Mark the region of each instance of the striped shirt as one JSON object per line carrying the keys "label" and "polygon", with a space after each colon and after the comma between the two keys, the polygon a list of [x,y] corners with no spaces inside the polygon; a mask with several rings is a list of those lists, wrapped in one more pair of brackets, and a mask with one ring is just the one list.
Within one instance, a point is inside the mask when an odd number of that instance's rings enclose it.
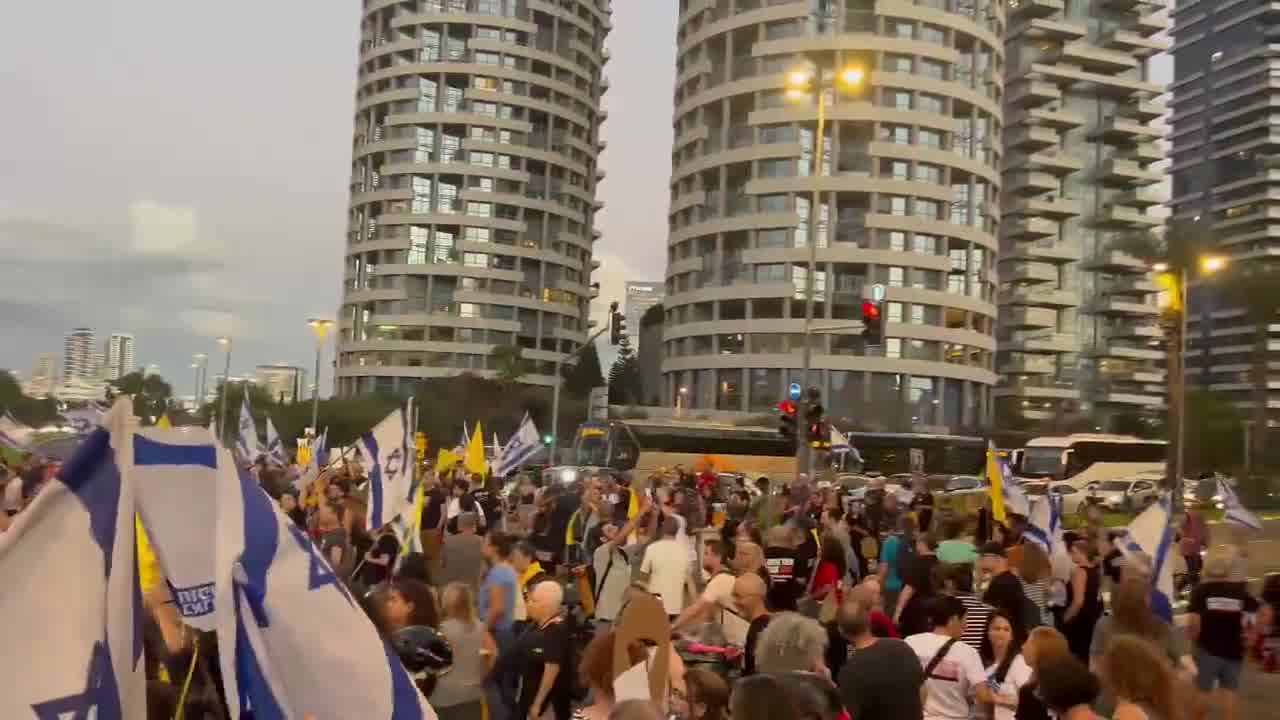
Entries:
{"label": "striped shirt", "polygon": [[973,594],[962,593],[955,595],[964,605],[966,610],[965,621],[965,627],[961,639],[964,643],[981,652],[981,645],[993,608],[983,602]]}
{"label": "striped shirt", "polygon": [[1048,591],[1048,584],[1047,580],[1041,580],[1035,583],[1029,583],[1020,580],[1024,594],[1041,612],[1041,624],[1052,627],[1054,624],[1052,615],[1047,603]]}

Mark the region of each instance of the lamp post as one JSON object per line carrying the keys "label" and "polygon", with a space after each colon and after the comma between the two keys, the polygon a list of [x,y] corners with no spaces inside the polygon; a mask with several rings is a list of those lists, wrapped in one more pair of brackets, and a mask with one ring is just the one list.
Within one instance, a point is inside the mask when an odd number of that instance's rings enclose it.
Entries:
{"label": "lamp post", "polygon": [[217,343],[224,348],[225,355],[224,378],[220,405],[218,425],[219,437],[225,444],[226,436],[225,430],[227,415],[228,394],[230,387],[230,375],[232,344],[232,338],[227,336],[217,338]]}
{"label": "lamp post", "polygon": [[[810,374],[812,359],[811,333],[814,313],[817,248],[820,227],[822,180],[826,156],[825,130],[827,105],[833,101],[836,88],[860,89],[865,79],[865,71],[861,67],[851,66],[838,70],[827,71],[815,64],[808,68],[791,71],[787,77],[787,98],[800,101],[814,94],[817,107],[816,131],[813,142],[813,156],[811,205],[809,218],[808,257],[805,288],[805,318],[803,330],[802,370],[801,387],[811,387]],[[806,434],[797,432],[796,436],[797,478],[808,469],[809,454]]]}
{"label": "lamp post", "polygon": [[[1187,388],[1185,363],[1187,347],[1187,321],[1189,306],[1188,298],[1189,284],[1188,269],[1183,267],[1178,270],[1175,295],[1172,306],[1178,311],[1178,343],[1176,361],[1172,370],[1176,370],[1174,389],[1178,411],[1175,428],[1176,445],[1175,449],[1172,486],[1174,495],[1173,502],[1180,506],[1182,502],[1185,471],[1185,452],[1187,401]],[[1225,268],[1229,262],[1224,256],[1211,255],[1200,257],[1197,263],[1201,277],[1207,277]],[[1152,268],[1158,272],[1171,275],[1169,264],[1159,263]]]}
{"label": "lamp post", "polygon": [[316,318],[312,318],[307,321],[314,333],[316,340],[315,369],[313,392],[312,414],[311,425],[314,434],[318,435],[318,409],[320,376],[322,353],[326,338],[329,330],[334,324],[332,320]]}

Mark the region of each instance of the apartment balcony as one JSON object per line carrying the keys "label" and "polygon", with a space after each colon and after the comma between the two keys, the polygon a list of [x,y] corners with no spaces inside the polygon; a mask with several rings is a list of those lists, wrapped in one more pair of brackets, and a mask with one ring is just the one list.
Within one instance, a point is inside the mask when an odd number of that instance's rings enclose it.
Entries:
{"label": "apartment balcony", "polygon": [[1094,397],[1094,402],[1105,405],[1112,405],[1133,406],[1153,408],[1162,407],[1164,403],[1163,394],[1148,394],[1136,388],[1122,388],[1118,389],[1104,388],[1098,391]]}
{"label": "apartment balcony", "polygon": [[1057,314],[1056,310],[1045,308],[1018,306],[1009,309],[1007,313],[1003,313],[1006,324],[1013,328],[1057,328]]}
{"label": "apartment balcony", "polygon": [[1020,288],[1005,295],[1005,304],[1012,306],[1025,306],[1061,308],[1079,307],[1080,303],[1080,297],[1077,291],[1060,289],[1043,289],[1035,286],[1031,287]]}
{"label": "apartment balcony", "polygon": [[1101,165],[1097,174],[1097,178],[1102,184],[1114,187],[1130,185],[1149,185],[1157,183],[1163,179],[1161,173],[1143,168],[1140,164],[1134,161],[1116,158],[1110,158]]}
{"label": "apartment balcony", "polygon": [[1007,147],[1028,152],[1033,152],[1044,149],[1058,146],[1060,139],[1059,133],[1051,128],[1025,125],[1019,127],[1015,127],[1005,133],[1005,143]]}
{"label": "apartment balcony", "polygon": [[1171,44],[1166,40],[1161,40],[1145,37],[1137,33],[1125,30],[1113,29],[1103,33],[1100,39],[1100,45],[1115,51],[1127,53],[1135,57],[1145,59],[1157,53],[1169,50]]}
{"label": "apartment balcony", "polygon": [[1106,295],[1144,297],[1159,292],[1159,289],[1155,283],[1145,276],[1129,276],[1114,280],[1101,291]]}
{"label": "apartment balcony", "polygon": [[1002,259],[1007,260],[1021,260],[1061,264],[1080,261],[1083,256],[1078,246],[1054,240],[1037,240],[1039,241],[1021,243],[1015,246],[1011,252],[1004,253]]}
{"label": "apartment balcony", "polygon": [[1028,155],[1019,163],[1009,168],[1015,170],[1037,170],[1053,174],[1057,176],[1062,176],[1081,171],[1084,167],[1084,161],[1064,153],[1055,151],[1045,151]]}
{"label": "apartment balcony", "polygon": [[1077,353],[1080,349],[1079,337],[1073,334],[1056,332],[1052,330],[1045,331],[1015,332],[1006,343],[1000,344],[1003,348],[1016,352],[1039,354],[1052,354]]}
{"label": "apartment balcony", "polygon": [[1158,347],[1154,347],[1150,344],[1143,345],[1114,342],[1110,342],[1088,349],[1085,354],[1091,357],[1102,359],[1108,358],[1140,361],[1144,360],[1157,361],[1165,359],[1166,355],[1165,351]]}
{"label": "apartment balcony", "polygon": [[1125,11],[1141,6],[1156,6],[1163,7],[1166,3],[1162,0],[1101,0],[1100,5],[1105,9]]}
{"label": "apartment balcony", "polygon": [[1142,211],[1131,207],[1115,204],[1109,204],[1103,206],[1093,218],[1093,224],[1099,227],[1112,230],[1136,230],[1159,227],[1163,224],[1163,219],[1149,215]]}
{"label": "apartment balcony", "polygon": [[1050,264],[1021,260],[1017,260],[1003,265],[999,273],[1000,280],[1016,283],[1034,284],[1055,282],[1059,281],[1059,272],[1057,268]]}
{"label": "apartment balcony", "polygon": [[1009,0],[1007,11],[1010,19],[1045,18],[1060,14],[1064,9],[1064,0]]}
{"label": "apartment balcony", "polygon": [[1137,16],[1131,22],[1132,29],[1142,37],[1150,37],[1165,31],[1169,29],[1169,20],[1164,16],[1160,15],[1156,12],[1148,12]]}
{"label": "apartment balcony", "polygon": [[1048,103],[1062,101],[1062,92],[1054,83],[1028,78],[1022,78],[1013,82],[1009,89],[1007,101],[1014,106],[1027,108],[1041,106]]}
{"label": "apartment balcony", "polygon": [[1095,140],[1100,139],[1111,144],[1125,144],[1138,143],[1158,140],[1162,135],[1161,131],[1139,121],[1125,117],[1111,115],[1101,121],[1089,131],[1089,138]]}
{"label": "apartment balcony", "polygon": [[1142,164],[1147,164],[1156,162],[1166,159],[1166,152],[1155,140],[1135,144],[1119,149],[1114,156],[1118,159],[1128,160]]}
{"label": "apartment balcony", "polygon": [[1156,186],[1148,186],[1146,187],[1134,188],[1123,192],[1116,196],[1116,204],[1143,209],[1163,204],[1166,200],[1163,188]]}
{"label": "apartment balcony", "polygon": [[1031,240],[1058,235],[1059,227],[1057,222],[1043,218],[1026,217],[1017,220],[1013,220],[1007,224],[1009,236],[1016,240]]}
{"label": "apartment balcony", "polygon": [[1140,98],[1135,98],[1130,101],[1117,105],[1116,115],[1144,122],[1151,122],[1165,115],[1168,111],[1168,107],[1164,104]]}
{"label": "apartment balcony", "polygon": [[997,386],[993,391],[993,397],[1016,397],[1032,399],[1080,399],[1080,392],[1078,384],[1074,382],[1047,377],[1041,377],[1016,380],[1009,380]]}
{"label": "apartment balcony", "polygon": [[1055,106],[1041,107],[1011,111],[1006,117],[1009,129],[1027,126],[1051,128],[1060,131],[1064,131],[1083,126],[1085,122],[1085,117],[1079,114],[1062,110]]}
{"label": "apartment balcony", "polygon": [[1056,364],[1051,357],[1020,357],[1010,359],[998,367],[997,373],[1001,375],[1043,375],[1055,373],[1057,369]]}
{"label": "apartment balcony", "polygon": [[1159,325],[1154,322],[1127,321],[1117,323],[1106,329],[1105,334],[1107,338],[1119,340],[1135,340],[1149,342],[1163,340],[1164,334]]}
{"label": "apartment balcony", "polygon": [[1166,381],[1166,374],[1163,370],[1146,367],[1131,367],[1131,363],[1122,363],[1122,368],[1108,367],[1108,361],[1103,360],[1100,364],[1105,384],[1110,385],[1117,383],[1144,385],[1163,385]]}
{"label": "apartment balcony", "polygon": [[1149,263],[1129,254],[1113,250],[1101,252],[1096,255],[1087,263],[1087,267],[1092,270],[1107,272],[1136,272],[1145,273],[1150,271]]}
{"label": "apartment balcony", "polygon": [[1095,298],[1090,307],[1091,312],[1102,315],[1128,317],[1154,317],[1159,315],[1160,309],[1152,304],[1107,298]]}
{"label": "apartment balcony", "polygon": [[1029,40],[1037,42],[1070,42],[1087,37],[1088,29],[1085,25],[1069,22],[1056,19],[1033,19],[1017,22],[1011,22],[1008,32],[1008,37],[1024,41]]}
{"label": "apartment balcony", "polygon": [[1028,199],[1019,199],[1014,201],[1009,214],[1039,217],[1044,217],[1063,220],[1079,215],[1081,211],[1079,202],[1073,199],[1060,197],[1053,195],[1048,195],[1043,197]]}
{"label": "apartment balcony", "polygon": [[1089,72],[1106,73],[1114,73],[1123,72],[1137,67],[1138,61],[1130,54],[1110,50],[1099,47],[1086,40],[1079,40],[1063,46],[1058,53],[1058,61],[1069,63]]}
{"label": "apartment balcony", "polygon": [[1042,172],[1024,172],[1011,173],[1004,189],[1021,196],[1032,196],[1055,192],[1061,190],[1061,183],[1053,175]]}

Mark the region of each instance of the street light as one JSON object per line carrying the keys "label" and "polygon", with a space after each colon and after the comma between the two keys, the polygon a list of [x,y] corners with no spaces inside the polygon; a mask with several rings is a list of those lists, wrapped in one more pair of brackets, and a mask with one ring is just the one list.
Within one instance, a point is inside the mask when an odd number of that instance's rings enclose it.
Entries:
{"label": "street light", "polygon": [[225,430],[227,415],[227,406],[229,389],[232,346],[232,338],[227,336],[217,338],[217,342],[224,350],[225,356],[224,379],[220,404],[218,424],[219,437],[224,443],[227,437]]}
{"label": "street light", "polygon": [[320,373],[323,347],[329,330],[334,324],[332,320],[317,318],[311,318],[308,322],[316,338],[315,373],[314,377],[312,419],[311,424],[314,434],[318,435],[318,412]]}
{"label": "street light", "polygon": [[[811,334],[814,311],[815,280],[817,264],[817,248],[821,210],[822,179],[826,153],[825,130],[827,106],[833,102],[836,89],[861,90],[866,76],[863,67],[852,65],[824,72],[823,68],[815,64],[809,67],[793,70],[787,74],[787,98],[798,100],[816,94],[817,115],[813,149],[812,195],[809,221],[808,260],[805,287],[805,302],[804,341],[802,357],[802,386],[807,387],[813,385],[810,379],[812,356]],[[803,433],[797,433],[797,477],[808,469],[810,455]]]}
{"label": "street light", "polygon": [[[1187,404],[1187,389],[1185,363],[1187,347],[1187,330],[1189,281],[1186,267],[1179,269],[1177,280],[1177,287],[1172,305],[1179,313],[1178,349],[1175,366],[1176,370],[1178,413],[1176,424],[1176,443],[1175,466],[1173,470],[1173,481],[1174,503],[1180,503],[1183,491]],[[1207,277],[1226,268],[1229,260],[1224,256],[1213,255],[1199,257],[1197,263],[1201,277]],[[1157,263],[1152,268],[1160,273],[1169,274],[1170,266],[1166,263]]]}

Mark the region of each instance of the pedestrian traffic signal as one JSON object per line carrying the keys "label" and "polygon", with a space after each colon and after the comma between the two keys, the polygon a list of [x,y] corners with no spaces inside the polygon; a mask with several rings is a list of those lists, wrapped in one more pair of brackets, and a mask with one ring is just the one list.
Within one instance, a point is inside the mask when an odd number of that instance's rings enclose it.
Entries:
{"label": "pedestrian traffic signal", "polygon": [[779,435],[785,439],[793,443],[795,442],[797,429],[797,407],[795,403],[788,400],[779,403],[777,406],[780,414],[779,425]]}
{"label": "pedestrian traffic signal", "polygon": [[883,345],[884,331],[884,324],[883,301],[864,300],[862,304],[862,318],[864,325],[862,336],[867,345]]}
{"label": "pedestrian traffic signal", "polygon": [[625,316],[619,312],[619,303],[615,301],[610,304],[610,318],[609,322],[610,336],[610,341],[612,345],[618,345],[625,334],[627,329]]}

